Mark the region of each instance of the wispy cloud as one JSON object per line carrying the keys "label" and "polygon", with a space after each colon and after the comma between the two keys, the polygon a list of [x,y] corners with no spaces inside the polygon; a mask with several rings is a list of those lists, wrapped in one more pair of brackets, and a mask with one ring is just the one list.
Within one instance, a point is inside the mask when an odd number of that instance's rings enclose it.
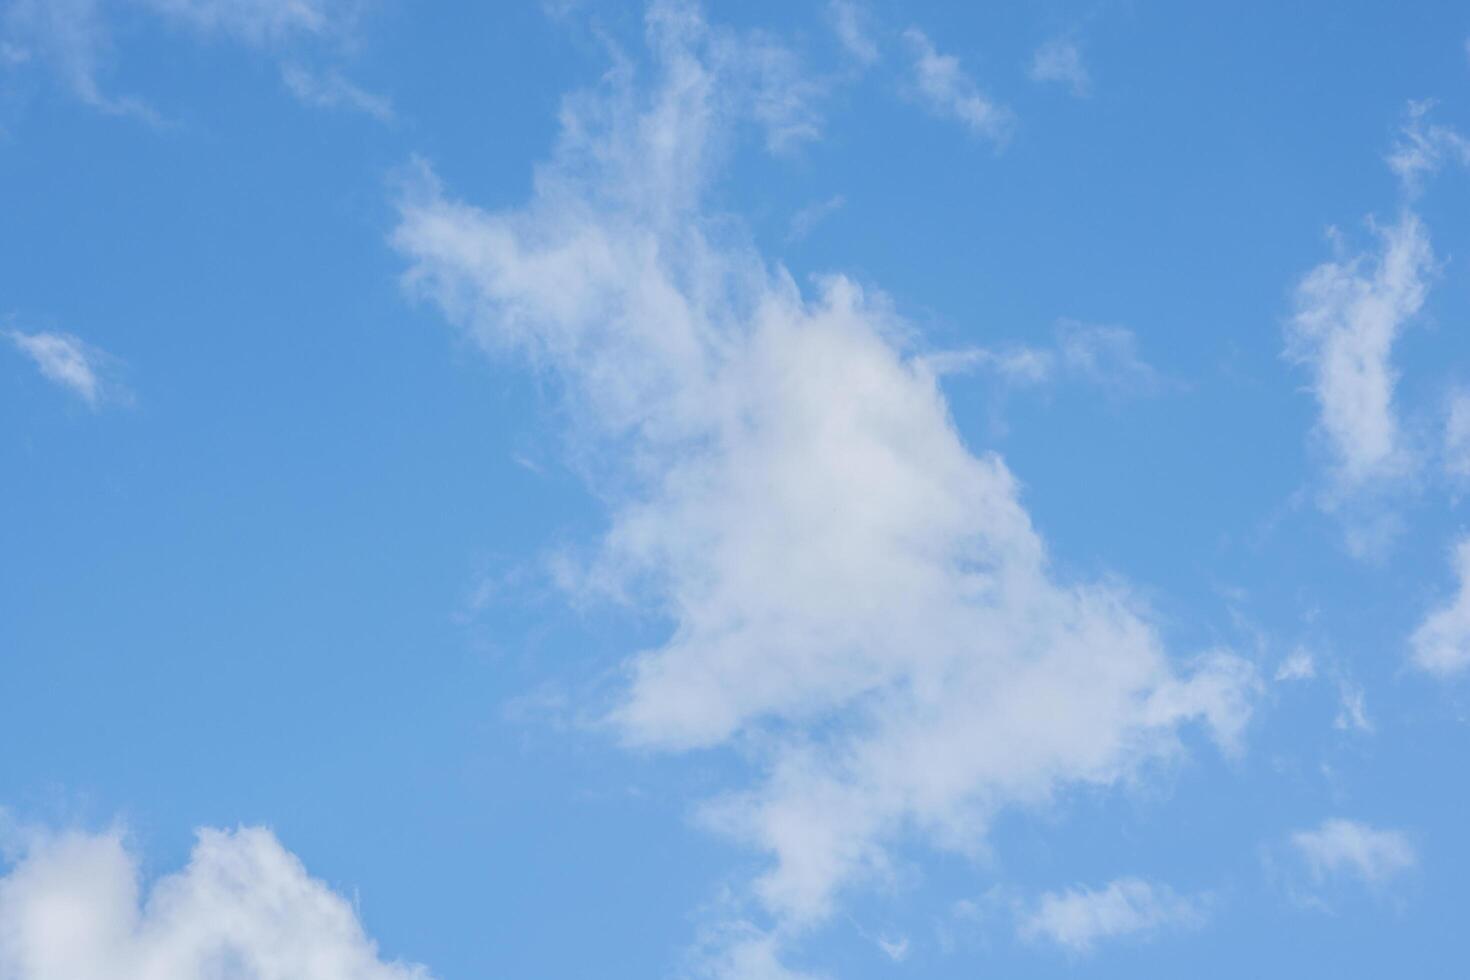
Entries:
{"label": "wispy cloud", "polygon": [[704,824],[769,854],[769,865],[743,892],[780,931],[741,938],[739,952],[770,968],[775,950],[833,912],[839,891],[884,871],[896,841],[911,831],[939,849],[976,853],[997,811],[1041,804],[1067,785],[1110,786],[1181,750],[1179,729],[1196,723],[1233,751],[1248,719],[1256,675],[1244,661],[1219,650],[1180,660],[1168,655],[1148,611],[1121,583],[1060,581],[1003,460],[965,447],[934,377],[901,342],[913,330],[851,279],[832,275],[807,295],[703,204],[729,134],[752,109],[729,91],[728,58],[710,59],[710,28],[682,6],[656,5],[648,23],[656,86],[640,88],[641,73],[614,72],[600,89],[568,101],[558,147],[526,206],[491,212],[452,198],[427,171],[409,183],[392,241],[408,261],[407,284],[490,351],[519,357],[556,375],[610,511],[610,528],[568,585],[634,603],[668,623],[665,640],[631,657],[605,722],[626,745],[674,752],[721,745],[760,745],[753,785],[733,786],[700,808]]}
{"label": "wispy cloud", "polygon": [[1374,732],[1374,727],[1367,714],[1365,693],[1361,687],[1343,679],[1339,684],[1339,709],[1334,721],[1334,727],[1340,730],[1368,734]]}
{"label": "wispy cloud", "polygon": [[[164,116],[140,97],[107,93],[102,80],[115,56],[111,22],[117,7],[95,0],[0,0],[0,66],[13,70],[34,63],[48,68],[81,102],[108,114],[133,117],[154,125],[165,125]],[[134,0],[133,7],[150,12],[157,19],[186,27],[200,35],[228,37],[242,43],[275,50],[297,38],[337,38],[350,28],[357,5],[353,0]],[[373,97],[355,90],[330,72],[309,89],[318,98],[376,113],[382,108]]]}
{"label": "wispy cloud", "polygon": [[270,43],[298,34],[319,35],[344,27],[352,6],[344,0],[142,0],[143,4],[161,14],[175,19],[203,32],[227,34],[250,43]]}
{"label": "wispy cloud", "polygon": [[843,48],[857,61],[864,65],[871,65],[878,61],[880,54],[877,43],[873,39],[869,27],[867,10],[852,0],[829,0],[828,15],[834,31]]}
{"label": "wispy cloud", "polygon": [[1406,192],[1412,197],[1422,191],[1424,179],[1438,171],[1448,162],[1470,166],[1470,140],[1449,126],[1432,122],[1429,117],[1434,105],[1433,101],[1417,101],[1409,103],[1406,121],[1400,131],[1400,135],[1388,157],[1389,166],[1400,179]]}
{"label": "wispy cloud", "polygon": [[1435,260],[1423,222],[1406,210],[1393,226],[1373,227],[1379,238],[1378,250],[1323,263],[1307,274],[1296,287],[1295,312],[1286,328],[1287,356],[1308,369],[1319,410],[1319,429],[1334,460],[1335,494],[1345,496],[1408,475],[1414,462],[1403,441],[1393,399],[1397,376],[1391,361],[1394,342],[1423,306]]}
{"label": "wispy cloud", "polygon": [[140,870],[119,834],[23,832],[17,842],[20,858],[0,883],[0,968],[8,980],[189,980],[219,974],[224,963],[233,975],[256,977],[312,977],[316,980],[430,980],[424,967],[383,962],[362,928],[351,903],[308,875],[302,865],[267,830],[244,828],[234,831],[202,830],[185,869],[157,880],[142,902]]}
{"label": "wispy cloud", "polygon": [[392,104],[388,99],[369,93],[354,84],[335,71],[315,72],[298,65],[289,65],[282,68],[282,78],[288,90],[302,103],[311,106],[330,109],[341,108],[366,114],[382,122],[391,122],[394,116]]}
{"label": "wispy cloud", "polygon": [[941,352],[924,356],[920,362],[937,374],[977,371],[987,373],[1012,386],[1027,387],[1066,380],[1090,383],[1117,395],[1153,394],[1166,384],[1163,377],[1139,355],[1136,334],[1123,327],[1089,324],[1065,318],[1057,324],[1055,345],[1049,347],[1014,345]]}
{"label": "wispy cloud", "polygon": [[151,106],[135,96],[108,94],[100,80],[106,63],[110,60],[112,44],[98,0],[13,0],[0,14],[0,22],[6,54],[5,62],[13,68],[35,62],[44,65],[83,103],[110,115],[133,117],[153,125],[162,124],[162,118]]}
{"label": "wispy cloud", "polygon": [[1030,77],[1037,82],[1062,84],[1068,86],[1075,96],[1084,97],[1090,95],[1092,84],[1091,76],[1083,60],[1079,46],[1074,40],[1067,38],[1055,38],[1045,42],[1034,52],[1029,71]]}
{"label": "wispy cloud", "polygon": [[846,202],[844,197],[839,194],[800,209],[791,218],[787,238],[790,243],[805,239],[817,225],[844,207]]}
{"label": "wispy cloud", "polygon": [[1316,668],[1315,659],[1309,651],[1298,648],[1286,657],[1276,671],[1274,678],[1277,682],[1304,680],[1310,680],[1316,676]]}
{"label": "wispy cloud", "polygon": [[1183,928],[1198,926],[1204,919],[1204,901],[1180,896],[1167,886],[1135,878],[1122,878],[1097,889],[1082,887],[1043,895],[1034,908],[1021,914],[1019,934],[1029,941],[1046,940],[1076,952],[1088,952],[1100,941],[1125,937],[1146,937],[1168,928]]}
{"label": "wispy cloud", "polygon": [[1441,452],[1441,461],[1447,476],[1453,481],[1462,485],[1470,483],[1470,391],[1456,390],[1450,394],[1445,413]]}
{"label": "wispy cloud", "polygon": [[1447,677],[1461,673],[1470,665],[1470,536],[1460,538],[1453,549],[1452,562],[1457,581],[1456,593],[1446,601],[1432,609],[1410,638],[1413,663],[1420,668],[1434,674]]}
{"label": "wispy cloud", "polygon": [[18,349],[32,360],[45,378],[70,391],[94,408],[109,400],[126,400],[126,391],[108,378],[107,373],[114,361],[108,354],[70,334],[53,332],[27,333],[9,329],[5,334]]}
{"label": "wispy cloud", "polygon": [[1333,878],[1350,878],[1372,885],[1378,885],[1414,867],[1418,860],[1416,852],[1404,833],[1394,830],[1376,829],[1364,823],[1340,818],[1327,819],[1317,828],[1292,833],[1290,841],[1312,875],[1320,883]]}
{"label": "wispy cloud", "polygon": [[925,33],[917,28],[909,28],[903,34],[914,56],[913,70],[916,89],[922,101],[935,115],[959,121],[973,133],[1001,146],[1007,140],[1014,126],[1014,114],[985,95],[974,80],[962,67],[956,57],[939,53]]}

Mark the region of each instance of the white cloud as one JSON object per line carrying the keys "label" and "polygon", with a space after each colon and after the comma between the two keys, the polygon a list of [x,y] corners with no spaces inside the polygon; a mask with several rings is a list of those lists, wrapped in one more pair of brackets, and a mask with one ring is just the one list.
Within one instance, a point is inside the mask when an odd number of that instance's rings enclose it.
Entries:
{"label": "white cloud", "polygon": [[1470,663],[1470,536],[1460,538],[1453,551],[1453,564],[1458,583],[1456,594],[1446,602],[1431,610],[1410,638],[1413,662],[1423,670],[1445,677],[1463,672]]}
{"label": "white cloud", "polygon": [[839,41],[851,56],[863,65],[871,65],[880,58],[878,46],[871,36],[867,23],[867,11],[851,0],[830,0],[828,7],[829,18]]}
{"label": "white cloud", "polygon": [[103,369],[113,361],[107,354],[69,334],[53,332],[26,333],[10,329],[6,335],[16,347],[34,361],[43,376],[75,394],[92,407],[96,407],[109,398],[125,398],[126,392],[105,378]]}
{"label": "white cloud", "polygon": [[1374,727],[1367,716],[1364,690],[1359,687],[1343,680],[1339,685],[1339,710],[1334,720],[1334,728],[1345,731],[1351,730],[1366,733],[1373,733]]}
{"label": "white cloud", "polygon": [[1166,928],[1194,927],[1203,921],[1202,901],[1180,896],[1166,886],[1134,878],[1123,878],[1111,882],[1101,889],[1076,888],[1057,893],[1044,894],[1035,908],[1023,914],[1019,926],[1020,935],[1029,941],[1046,940],[1077,952],[1089,951],[1098,941],[1128,936],[1148,936]]}
{"label": "white cloud", "polygon": [[289,65],[282,68],[282,78],[287,88],[298,100],[307,105],[322,108],[342,108],[364,113],[382,122],[390,122],[394,115],[392,105],[388,99],[366,92],[334,71],[322,73],[313,72],[299,65]]}
{"label": "white cloud", "polygon": [[[153,125],[164,125],[164,118],[140,98],[107,94],[100,79],[111,60],[113,44],[109,15],[118,7],[98,0],[0,0],[0,63],[13,69],[33,61],[44,63],[79,100],[105,113],[135,117]],[[323,37],[341,34],[350,23],[357,0],[134,0],[132,5],[144,8],[163,20],[183,25],[205,35],[223,35],[254,45],[276,45],[299,37]],[[386,104],[328,74],[313,86],[316,98],[375,112]],[[306,102],[314,99],[298,93]]]}
{"label": "white cloud", "polygon": [[1351,877],[1373,885],[1379,884],[1417,865],[1417,855],[1409,840],[1399,831],[1375,829],[1363,823],[1339,818],[1325,820],[1318,828],[1296,832],[1289,838],[1312,874],[1319,882],[1330,878]]}
{"label": "white cloud", "polygon": [[339,27],[348,12],[347,5],[339,0],[141,0],[160,14],[174,18],[202,32],[228,34],[251,43],[273,42],[295,35],[320,35]]}
{"label": "white cloud", "polygon": [[1454,480],[1463,483],[1470,480],[1470,392],[1456,391],[1450,397],[1445,420],[1442,451],[1442,459],[1446,473]]}
{"label": "white cloud", "polygon": [[1138,355],[1136,335],[1125,328],[1087,324],[1072,320],[1063,320],[1058,324],[1056,344],[1050,348],[1017,345],[989,348],[972,348],[927,354],[921,362],[936,375],[975,371],[988,373],[1014,386],[1027,387],[1064,379],[1088,382],[1117,394],[1147,393],[1158,389],[1163,383],[1157,371]]}
{"label": "white cloud", "polygon": [[801,209],[794,214],[790,222],[787,238],[791,242],[803,240],[814,227],[831,215],[845,207],[845,198],[841,195],[835,195],[825,200],[817,202]]}
{"label": "white cloud", "polygon": [[1407,194],[1414,195],[1421,191],[1424,178],[1436,172],[1447,162],[1470,165],[1470,141],[1451,127],[1430,122],[1428,116],[1434,105],[1430,101],[1409,102],[1406,121],[1400,132],[1400,136],[1388,158],[1389,166],[1400,179]]}
{"label": "white cloud", "polygon": [[964,124],[975,134],[1001,145],[1006,141],[1013,127],[1014,117],[1012,113],[986,96],[954,56],[940,54],[926,35],[917,28],[910,28],[903,33],[914,54],[914,76],[918,93],[930,110],[938,116],[954,119]]}
{"label": "white cloud", "polygon": [[1275,674],[1274,678],[1277,682],[1312,679],[1316,674],[1315,660],[1309,651],[1298,648],[1291,653],[1281,664]]}
{"label": "white cloud", "polygon": [[134,117],[156,125],[162,120],[153,109],[136,97],[108,95],[104,90],[99,78],[111,52],[111,42],[97,0],[12,0],[0,12],[0,27],[4,32],[5,61],[12,67],[35,61],[44,63],[79,100],[95,109],[113,115]]}
{"label": "white cloud", "polygon": [[424,968],[382,962],[349,902],[309,876],[299,861],[263,829],[242,829],[232,832],[201,830],[187,867],[154,883],[144,901],[138,866],[117,833],[27,833],[21,841],[22,857],[0,881],[0,975],[10,980],[186,980],[226,976],[243,980],[429,980]]}
{"label": "white cloud", "polygon": [[1090,94],[1092,84],[1090,74],[1082,59],[1079,47],[1075,41],[1065,38],[1055,38],[1042,44],[1034,53],[1029,73],[1033,81],[1066,84],[1075,96],[1084,97]]}
{"label": "white cloud", "polygon": [[910,838],[970,855],[982,848],[991,816],[1004,807],[1044,805],[1069,784],[1111,785],[1180,750],[1179,727],[1197,721],[1227,748],[1238,743],[1256,678],[1244,661],[1218,652],[1182,665],[1168,656],[1145,608],[1123,585],[1059,579],[1002,459],[963,445],[932,371],[904,345],[913,330],[849,279],[829,276],[809,296],[701,200],[741,106],[722,95],[722,64],[697,56],[708,35],[686,8],[655,7],[649,23],[657,83],[648,91],[628,71],[614,73],[602,89],[567,100],[559,145],[525,208],[493,213],[452,199],[427,175],[404,195],[394,243],[411,264],[406,283],[492,352],[521,356],[559,378],[611,519],[599,549],[569,583],[634,602],[668,620],[668,640],[633,657],[608,722],[627,745],[674,751],[733,744],[749,747],[762,773],[755,786],[707,802],[704,822],[771,855],[771,863],[749,891],[784,936],[829,914],[840,890],[886,869],[890,848]]}
{"label": "white cloud", "polygon": [[906,959],[910,950],[910,940],[906,937],[899,937],[895,940],[880,936],[874,939],[879,948],[890,961],[897,963]]}
{"label": "white cloud", "polygon": [[1334,458],[1337,493],[1346,494],[1404,476],[1412,469],[1411,454],[1403,442],[1393,402],[1396,374],[1391,364],[1392,347],[1400,332],[1421,308],[1427,293],[1427,279],[1434,267],[1433,254],[1421,221],[1406,210],[1394,226],[1377,229],[1381,246],[1375,255],[1360,255],[1319,265],[1304,277],[1296,289],[1296,310],[1286,329],[1288,355],[1309,369],[1319,409],[1319,427]]}

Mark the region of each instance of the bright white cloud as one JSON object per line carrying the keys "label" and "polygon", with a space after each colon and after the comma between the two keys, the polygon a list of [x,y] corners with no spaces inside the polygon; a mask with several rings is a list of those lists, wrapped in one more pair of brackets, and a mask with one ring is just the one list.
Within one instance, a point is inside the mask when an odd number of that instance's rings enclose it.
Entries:
{"label": "bright white cloud", "polygon": [[856,60],[864,65],[871,65],[880,58],[879,49],[868,28],[866,10],[851,0],[830,0],[828,12],[834,31],[846,51]]}
{"label": "bright white cloud", "polygon": [[307,105],[322,108],[341,108],[363,113],[383,122],[390,122],[393,117],[392,103],[387,99],[367,92],[334,71],[321,73],[311,71],[299,65],[289,65],[282,68],[282,78],[287,88],[298,100]]}
{"label": "bright white cloud", "polygon": [[1426,297],[1428,278],[1434,269],[1434,258],[1425,230],[1416,215],[1406,210],[1394,226],[1376,229],[1381,242],[1377,253],[1324,263],[1307,274],[1296,289],[1296,310],[1286,329],[1288,355],[1309,369],[1318,406],[1320,429],[1335,461],[1338,493],[1348,493],[1406,475],[1412,465],[1409,451],[1403,442],[1393,402],[1396,374],[1391,364],[1392,345],[1409,321],[1418,313]]}
{"label": "bright white cloud", "polygon": [[1351,877],[1373,885],[1379,884],[1415,866],[1417,862],[1416,852],[1403,833],[1392,830],[1379,830],[1357,821],[1335,818],[1326,820],[1318,828],[1292,833],[1291,841],[1313,876],[1320,881],[1330,878]]}
{"label": "bright white cloud", "polygon": [[44,377],[77,395],[90,406],[96,407],[108,398],[123,396],[122,389],[104,379],[104,367],[111,363],[111,358],[98,349],[69,334],[52,332],[26,333],[10,329],[6,335],[16,347],[33,361]]}
{"label": "bright white cloud", "polygon": [[[752,250],[745,236],[700,206],[719,161],[719,135],[735,129],[742,103],[729,96],[723,62],[706,57],[712,32],[687,8],[656,5],[648,21],[657,82],[648,90],[620,70],[600,90],[567,100],[559,145],[525,208],[493,213],[452,199],[426,174],[404,197],[394,243],[411,263],[406,282],[490,351],[521,356],[558,377],[610,508],[610,527],[595,555],[569,582],[642,604],[671,623],[667,641],[632,658],[609,722],[628,745],[675,751],[739,743],[755,750],[763,774],[755,786],[707,802],[704,822],[772,856],[751,892],[774,923],[793,930],[827,916],[839,891],[887,868],[890,847],[908,838],[971,855],[982,847],[991,816],[1003,807],[1044,805],[1069,784],[1111,785],[1180,750],[1179,726],[1195,720],[1226,747],[1236,744],[1247,718],[1255,674],[1241,659],[1215,652],[1182,666],[1168,656],[1144,606],[1122,586],[1058,579],[1001,458],[969,451],[956,432],[934,373],[905,346],[912,331],[881,302],[841,275],[821,279],[811,295]],[[770,948],[742,939],[749,956]]]}
{"label": "bright white cloud", "polygon": [[1019,934],[1029,941],[1045,940],[1078,952],[1089,951],[1098,941],[1130,936],[1139,937],[1151,935],[1167,928],[1194,927],[1203,920],[1203,902],[1180,896],[1167,886],[1133,878],[1123,878],[1111,882],[1101,889],[1079,888],[1043,895],[1035,907],[1021,915]]}
{"label": "bright white cloud", "polygon": [[1409,639],[1413,662],[1423,670],[1446,677],[1463,672],[1470,663],[1470,535],[1457,542],[1453,551],[1453,566],[1458,582],[1456,593],[1447,601],[1431,610]]}
{"label": "bright white cloud", "polygon": [[201,830],[187,867],[154,883],[144,900],[138,866],[117,833],[28,833],[21,839],[21,857],[0,881],[0,976],[10,980],[188,980],[229,977],[238,980],[429,980],[422,967],[384,963],[362,929],[351,903],[308,875],[300,862],[263,829],[242,829],[232,832]]}
{"label": "bright white cloud", "polygon": [[1069,87],[1075,96],[1084,97],[1091,92],[1091,79],[1089,71],[1083,61],[1080,49],[1075,41],[1065,38],[1056,38],[1043,43],[1034,53],[1029,73],[1033,81],[1064,84]]}
{"label": "bright white cloud", "polygon": [[1013,127],[1015,117],[1008,109],[996,103],[984,94],[974,80],[962,67],[956,57],[939,53],[927,36],[917,28],[910,28],[903,33],[914,55],[914,79],[917,91],[925,105],[936,115],[960,121],[975,134],[999,144],[1005,143]]}

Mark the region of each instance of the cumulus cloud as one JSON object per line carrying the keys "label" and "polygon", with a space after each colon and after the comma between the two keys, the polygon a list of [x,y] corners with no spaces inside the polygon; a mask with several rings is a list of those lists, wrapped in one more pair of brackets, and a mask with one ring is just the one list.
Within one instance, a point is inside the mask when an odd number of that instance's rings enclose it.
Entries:
{"label": "cumulus cloud", "polygon": [[[746,110],[710,43],[717,32],[685,5],[655,4],[648,18],[652,84],[625,67],[563,106],[561,139],[525,207],[491,212],[453,198],[426,172],[404,194],[393,242],[409,262],[406,284],[494,354],[519,357],[558,378],[609,514],[608,533],[568,583],[636,603],[668,622],[667,640],[630,658],[607,723],[628,746],[675,752],[730,745],[747,748],[758,771],[755,783],[706,802],[700,819],[771,858],[748,892],[783,937],[830,914],[840,891],[887,869],[891,848],[910,839],[969,855],[982,849],[991,817],[1001,808],[1045,805],[1069,785],[1110,786],[1181,750],[1180,727],[1193,722],[1231,749],[1245,726],[1255,674],[1241,659],[1216,651],[1182,662],[1168,655],[1145,606],[1120,583],[1063,580],[1052,569],[1005,462],[962,443],[933,372],[907,345],[914,332],[882,301],[841,275],[819,279],[809,293],[752,249],[748,235],[702,206],[728,134]],[[742,947],[752,957],[772,950],[763,934]]]}
{"label": "cumulus cloud", "polygon": [[1194,927],[1203,921],[1203,904],[1200,900],[1180,896],[1167,886],[1135,878],[1122,878],[1096,889],[1082,887],[1043,895],[1035,907],[1021,915],[1019,934],[1028,941],[1046,940],[1076,952],[1090,951],[1098,941],[1128,936],[1144,937],[1168,928]]}
{"label": "cumulus cloud", "polygon": [[976,135],[986,138],[999,145],[1007,140],[1013,127],[1014,117],[1010,110],[998,104],[985,95],[974,80],[963,68],[956,57],[939,53],[925,33],[917,28],[910,28],[903,33],[914,56],[913,70],[916,89],[922,101],[934,114],[960,122]]}
{"label": "cumulus cloud", "polygon": [[1460,538],[1453,550],[1453,568],[1458,580],[1456,592],[1451,598],[1431,610],[1409,638],[1413,661],[1420,669],[1445,677],[1462,673],[1470,663],[1470,536]]}
{"label": "cumulus cloud", "polygon": [[1379,237],[1379,250],[1321,264],[1305,276],[1296,288],[1295,312],[1287,326],[1287,355],[1308,369],[1319,410],[1319,428],[1334,461],[1336,492],[1345,496],[1406,475],[1412,467],[1411,453],[1403,440],[1393,400],[1397,376],[1391,362],[1393,343],[1423,305],[1435,260],[1424,228],[1417,215],[1405,210],[1393,226],[1374,228]]}
{"label": "cumulus cloud", "polygon": [[300,862],[263,829],[201,830],[187,867],[154,883],[144,899],[138,864],[117,833],[25,833],[19,841],[20,857],[0,882],[0,975],[10,980],[186,980],[226,976],[243,980],[429,980],[423,967],[382,962],[372,940],[365,935],[350,902],[307,874]]}
{"label": "cumulus cloud", "polygon": [[351,82],[335,71],[314,72],[300,65],[289,65],[282,68],[282,80],[292,95],[305,105],[330,109],[341,108],[363,113],[383,122],[390,122],[394,116],[391,102],[386,98],[369,93]]}
{"label": "cumulus cloud", "polygon": [[1291,842],[1314,878],[1320,882],[1332,878],[1353,878],[1371,885],[1380,884],[1417,865],[1417,854],[1405,835],[1398,831],[1375,829],[1363,823],[1346,819],[1334,818],[1326,820],[1316,829],[1299,831],[1291,835]]}
{"label": "cumulus cloud", "polygon": [[68,390],[95,409],[109,398],[118,399],[127,397],[124,390],[106,378],[106,371],[114,361],[108,354],[70,334],[44,331],[33,333],[10,330],[5,334],[18,349],[32,360],[44,377]]}
{"label": "cumulus cloud", "polygon": [[1029,71],[1030,77],[1036,82],[1057,83],[1068,86],[1075,96],[1084,97],[1090,94],[1092,84],[1090,74],[1083,61],[1080,49],[1075,41],[1065,38],[1055,38],[1044,43],[1034,52]]}

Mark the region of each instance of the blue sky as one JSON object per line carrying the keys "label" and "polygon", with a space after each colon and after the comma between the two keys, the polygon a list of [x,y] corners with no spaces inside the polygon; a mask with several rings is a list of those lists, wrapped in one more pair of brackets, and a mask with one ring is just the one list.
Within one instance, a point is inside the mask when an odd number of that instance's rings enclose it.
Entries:
{"label": "blue sky", "polygon": [[0,3],[0,957],[0,980],[389,980],[486,977],[1461,976],[1466,947],[1470,630],[1470,224],[1470,13],[1457,4],[766,4],[411,4],[393,0],[5,0]]}

